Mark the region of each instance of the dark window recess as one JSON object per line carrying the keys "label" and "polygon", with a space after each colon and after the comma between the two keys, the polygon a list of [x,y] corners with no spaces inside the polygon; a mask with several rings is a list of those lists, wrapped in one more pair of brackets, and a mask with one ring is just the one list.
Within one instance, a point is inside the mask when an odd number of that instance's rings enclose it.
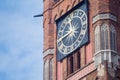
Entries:
{"label": "dark window recess", "polygon": [[70,59],[70,73],[73,73],[73,69],[74,71],[73,66],[73,56],[71,56]]}
{"label": "dark window recess", "polygon": [[67,73],[68,75],[72,73],[73,73],[73,56],[69,56],[71,57],[68,57],[67,62]]}
{"label": "dark window recess", "polygon": [[71,55],[67,57],[67,73],[68,75],[79,69],[80,69],[81,65],[81,55],[78,49],[77,51],[76,51]]}
{"label": "dark window recess", "polygon": [[77,68],[78,70],[81,66],[81,61],[80,56],[81,58],[80,53],[78,50],[77,55]]}
{"label": "dark window recess", "polygon": [[54,0],[54,2],[60,1],[58,0]]}

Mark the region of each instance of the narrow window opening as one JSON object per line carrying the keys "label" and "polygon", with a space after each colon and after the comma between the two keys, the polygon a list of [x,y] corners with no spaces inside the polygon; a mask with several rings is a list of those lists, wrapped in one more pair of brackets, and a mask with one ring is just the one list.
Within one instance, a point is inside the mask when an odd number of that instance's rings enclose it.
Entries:
{"label": "narrow window opening", "polygon": [[73,56],[71,56],[70,59],[70,73],[73,73],[73,69],[74,71],[73,66]]}
{"label": "narrow window opening", "polygon": [[80,69],[81,65],[81,55],[79,49],[75,51],[71,54],[73,55],[69,55],[67,58],[67,75],[68,75],[74,72],[79,69]]}
{"label": "narrow window opening", "polygon": [[82,66],[80,65],[81,63],[80,56],[80,52],[78,50],[77,55],[77,69],[78,69]]}
{"label": "narrow window opening", "polygon": [[73,68],[73,55],[70,55],[67,59],[67,73],[68,75],[72,73],[73,73],[74,69]]}

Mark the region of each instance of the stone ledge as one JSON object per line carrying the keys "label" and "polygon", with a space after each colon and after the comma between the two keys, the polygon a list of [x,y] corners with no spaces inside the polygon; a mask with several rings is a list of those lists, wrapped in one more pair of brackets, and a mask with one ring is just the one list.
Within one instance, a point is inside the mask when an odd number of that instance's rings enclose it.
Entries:
{"label": "stone ledge", "polygon": [[43,57],[44,57],[50,54],[54,54],[54,49],[49,49],[43,52]]}
{"label": "stone ledge", "polygon": [[114,21],[117,22],[117,17],[113,15],[110,13],[106,13],[102,14],[99,14],[94,17],[93,16],[92,23],[94,23],[98,21],[98,20],[109,19]]}

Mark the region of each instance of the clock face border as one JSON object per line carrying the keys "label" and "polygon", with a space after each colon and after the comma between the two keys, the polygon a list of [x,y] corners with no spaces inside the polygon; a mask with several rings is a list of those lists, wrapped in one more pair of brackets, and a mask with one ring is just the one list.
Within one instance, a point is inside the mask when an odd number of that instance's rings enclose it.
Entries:
{"label": "clock face border", "polygon": [[[87,16],[85,12],[81,9],[77,9],[72,12],[67,16],[65,18],[62,22],[58,31],[57,36],[57,47],[60,52],[60,53],[64,54],[68,54],[74,51],[78,48],[82,41],[85,36],[85,35],[87,31]],[[75,19],[73,18],[77,18],[81,21],[79,22],[77,19],[76,24],[72,25],[71,21]],[[69,45],[65,45],[64,38],[68,38],[66,44],[67,42],[70,44],[72,45],[67,46]],[[69,25],[69,29],[68,31],[64,31],[66,30],[66,26]],[[74,37],[74,40],[76,36],[78,36],[74,42],[73,39]],[[79,29],[80,27],[80,31],[77,31],[77,29]],[[64,32],[67,32],[65,35]],[[73,41],[73,43],[71,42]],[[71,43],[69,43],[70,41]],[[82,24],[79,24],[80,23]],[[72,33],[69,33],[70,32]]]}
{"label": "clock face border", "polygon": [[[56,27],[57,27],[56,29],[57,33],[56,31],[56,38],[57,36],[56,41],[56,53],[57,61],[59,61],[63,59],[74,52],[76,50],[89,42],[88,29],[88,2],[85,0],[83,0],[83,1],[79,3],[69,11],[67,12],[62,16],[55,21],[56,23]],[[84,39],[83,37],[82,40],[78,41],[80,42],[78,46],[73,50],[68,53],[66,53],[66,54],[60,51],[59,52],[58,45],[58,40],[57,42],[58,36],[58,32],[60,28],[60,27],[64,22],[65,18],[71,14],[73,12],[77,10],[79,10],[83,11],[86,16],[86,31],[83,31],[84,35]],[[65,35],[64,35],[62,39],[61,37],[61,41],[65,36],[69,35],[69,33]],[[82,32],[80,34],[83,32],[79,31]]]}

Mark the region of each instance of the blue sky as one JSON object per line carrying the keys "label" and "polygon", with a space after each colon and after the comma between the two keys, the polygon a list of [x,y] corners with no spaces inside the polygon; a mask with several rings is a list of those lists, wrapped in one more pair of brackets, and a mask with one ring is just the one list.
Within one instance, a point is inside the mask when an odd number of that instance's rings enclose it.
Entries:
{"label": "blue sky", "polygon": [[39,14],[43,12],[43,0],[1,0],[0,3],[0,80],[43,80],[43,57],[42,53],[43,51],[43,34],[42,17],[40,18],[34,18],[33,16],[37,14]]}

